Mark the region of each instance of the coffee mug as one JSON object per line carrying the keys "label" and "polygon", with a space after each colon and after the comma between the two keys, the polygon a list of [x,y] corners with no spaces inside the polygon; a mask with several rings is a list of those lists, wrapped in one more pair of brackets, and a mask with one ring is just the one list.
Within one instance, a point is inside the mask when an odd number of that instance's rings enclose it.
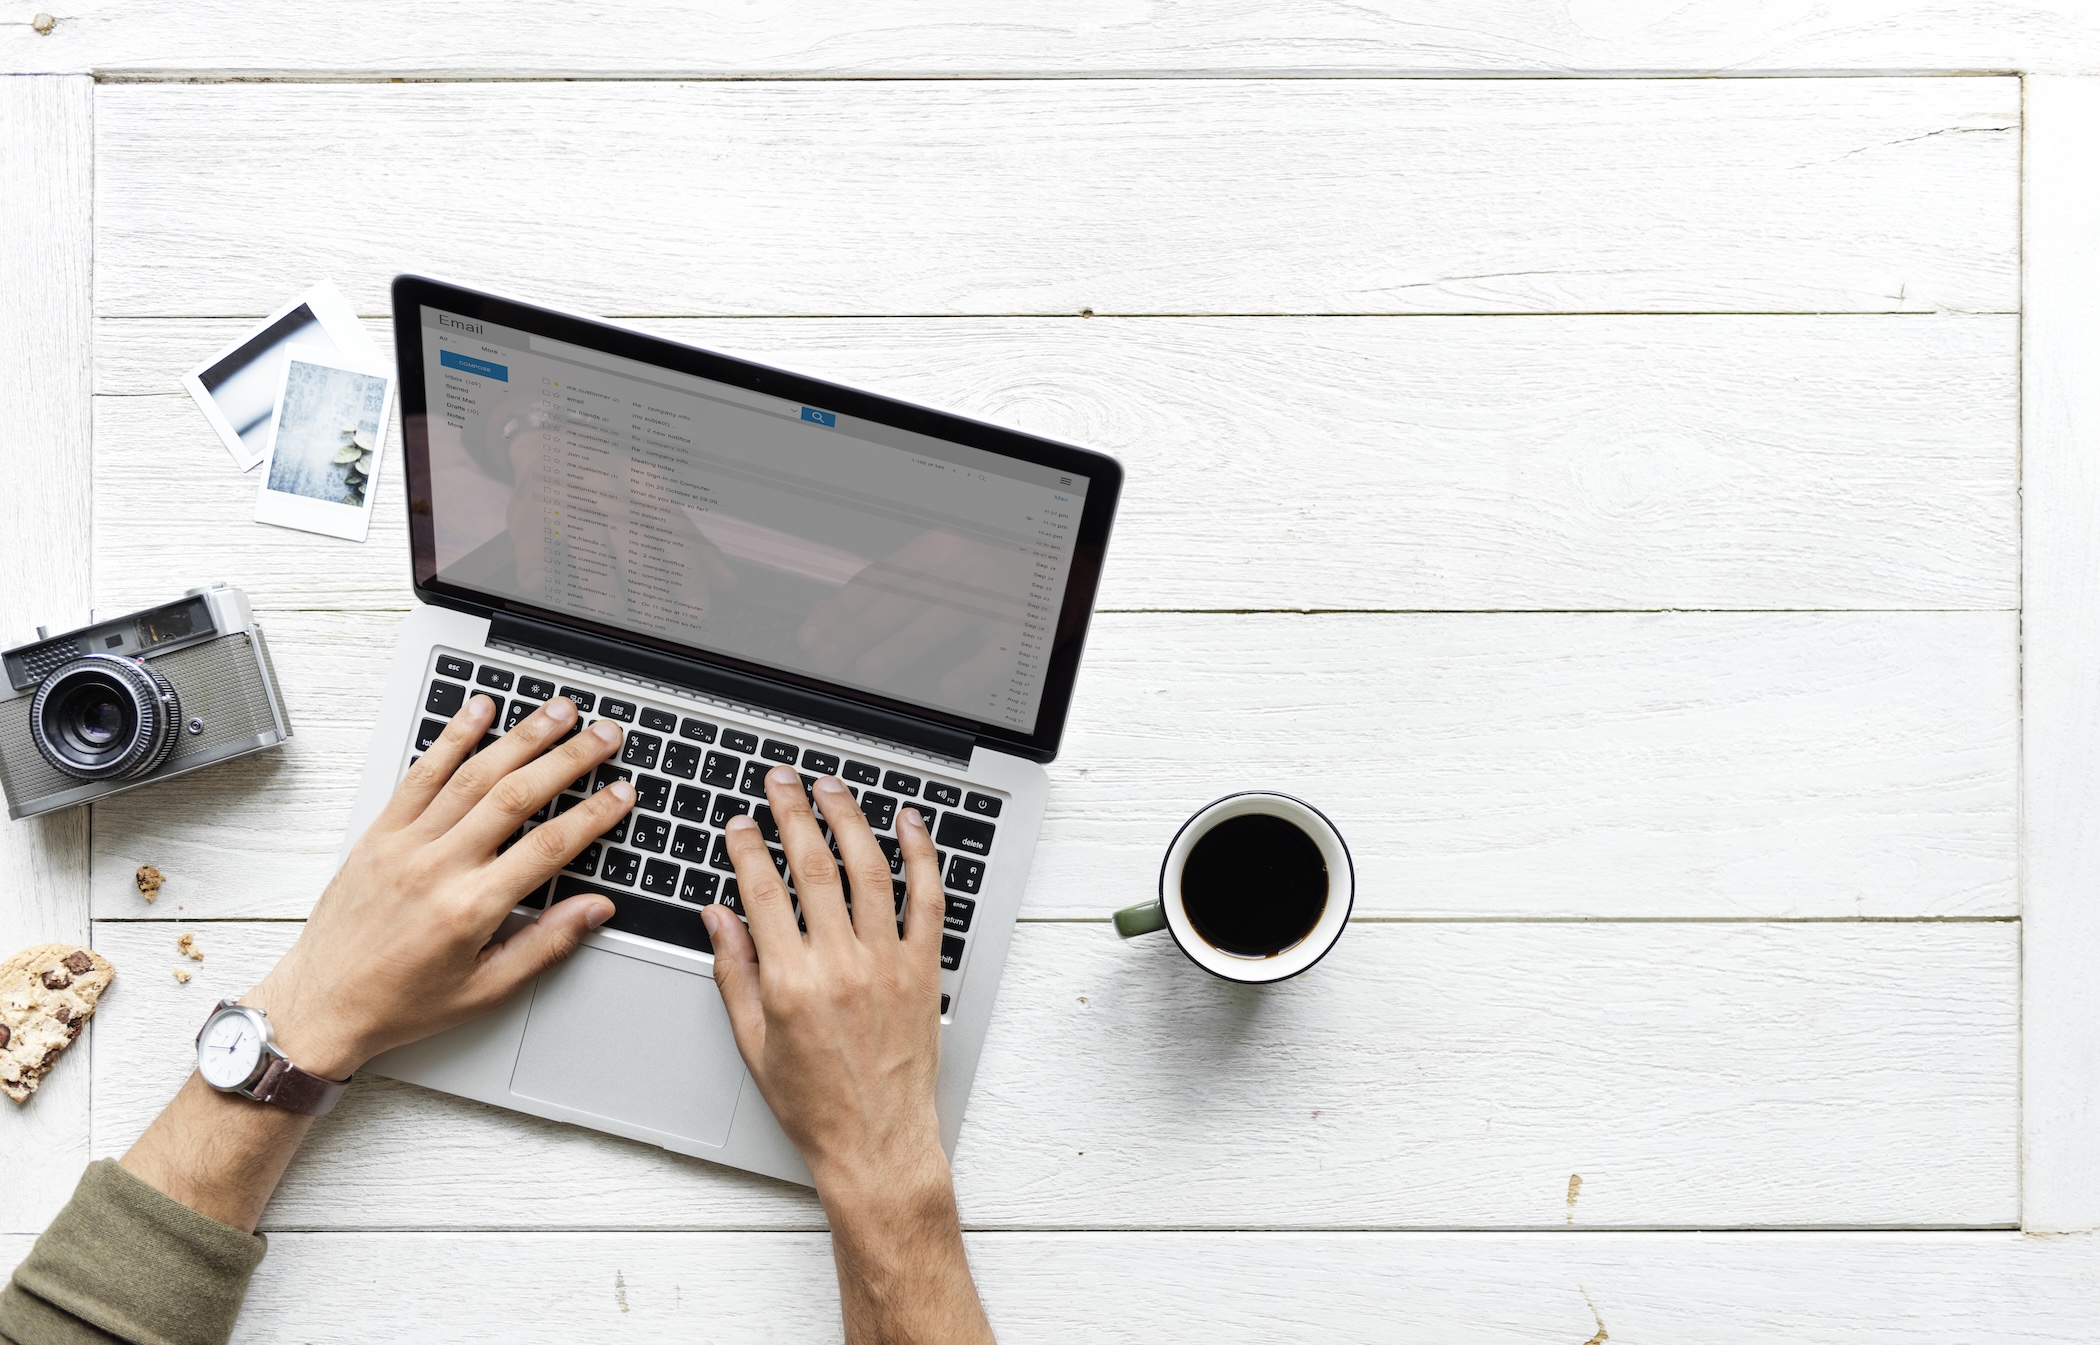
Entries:
{"label": "coffee mug", "polygon": [[1329,819],[1307,803],[1285,794],[1251,791],[1224,796],[1196,812],[1177,832],[1162,863],[1158,900],[1116,912],[1116,931],[1126,939],[1166,928],[1189,960],[1222,979],[1249,984],[1271,983],[1297,976],[1318,962],[1342,935],[1353,905],[1353,867],[1347,846]]}

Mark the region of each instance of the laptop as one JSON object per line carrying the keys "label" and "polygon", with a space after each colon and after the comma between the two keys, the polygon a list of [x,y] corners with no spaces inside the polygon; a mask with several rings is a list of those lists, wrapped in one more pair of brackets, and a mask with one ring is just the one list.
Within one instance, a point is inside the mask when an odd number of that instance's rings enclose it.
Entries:
{"label": "laptop", "polygon": [[632,813],[510,915],[513,930],[553,900],[592,891],[612,897],[617,912],[576,955],[491,1015],[375,1059],[370,1072],[808,1185],[811,1176],[747,1076],[714,984],[703,906],[744,910],[722,835],[731,815],[752,814],[785,872],[762,780],[777,763],[847,782],[897,872],[896,818],[917,808],[930,824],[945,886],[938,1105],[943,1141],[952,1155],[1022,895],[1083,646],[1122,476],[1113,458],[1014,430],[430,278],[399,276],[392,289],[416,603],[401,632],[345,843],[346,851],[467,695],[496,698],[505,729],[557,694],[626,733],[619,756],[571,785],[541,817],[555,816],[619,778],[638,793]]}

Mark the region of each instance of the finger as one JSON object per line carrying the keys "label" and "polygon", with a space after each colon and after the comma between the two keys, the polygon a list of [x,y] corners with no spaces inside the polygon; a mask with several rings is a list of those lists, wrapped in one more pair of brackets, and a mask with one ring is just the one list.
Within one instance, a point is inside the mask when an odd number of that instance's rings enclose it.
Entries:
{"label": "finger", "polygon": [[880,848],[865,817],[845,786],[833,776],[817,782],[818,802],[833,833],[855,897],[853,921],[857,934],[863,939],[884,937],[876,931],[879,925],[893,942],[896,938],[894,901],[891,895],[891,875],[886,856]]}
{"label": "finger", "polygon": [[391,830],[403,829],[418,819],[486,732],[495,714],[494,703],[487,695],[470,695],[460,710],[453,715],[442,734],[411,767],[373,825]]}
{"label": "finger", "polygon": [[913,960],[936,967],[944,923],[945,907],[937,853],[922,816],[913,808],[900,809],[897,832],[903,854],[907,885],[905,941]]}
{"label": "finger", "polygon": [[505,941],[488,946],[482,953],[475,974],[477,998],[483,998],[490,1007],[507,999],[527,982],[572,955],[589,933],[614,915],[614,903],[603,895],[589,894],[560,901]]}
{"label": "finger", "polygon": [[501,780],[528,761],[538,757],[571,729],[576,721],[568,718],[556,724],[545,705],[497,741],[464,763],[419,819],[418,829],[428,839],[450,830],[463,817]]}
{"label": "finger", "polygon": [[616,727],[601,723],[563,743],[563,736],[578,717],[575,707],[566,697],[556,697],[542,710],[520,722],[512,734],[531,733],[541,744],[558,744],[501,778],[444,836],[444,843],[458,847],[471,856],[486,856],[523,822],[541,812],[551,799],[580,777],[585,777],[616,751],[620,736]]}
{"label": "finger", "polygon": [[724,843],[735,869],[749,925],[749,933],[761,962],[797,956],[804,946],[786,886],[775,866],[753,818],[742,815],[730,819],[724,830]]}
{"label": "finger", "polygon": [[629,811],[635,799],[633,785],[621,780],[596,792],[573,809],[534,828],[496,859],[490,874],[500,892],[508,894],[505,909],[552,877]]}
{"label": "finger", "polygon": [[838,867],[818,827],[800,783],[800,776],[790,767],[780,765],[767,773],[766,790],[801,904],[802,916],[812,940],[844,937],[850,932]]}
{"label": "finger", "polygon": [[751,936],[734,914],[717,904],[701,908],[701,915],[714,949],[714,977],[742,1057],[755,1074],[764,1058],[765,1020],[760,992],[760,969]]}

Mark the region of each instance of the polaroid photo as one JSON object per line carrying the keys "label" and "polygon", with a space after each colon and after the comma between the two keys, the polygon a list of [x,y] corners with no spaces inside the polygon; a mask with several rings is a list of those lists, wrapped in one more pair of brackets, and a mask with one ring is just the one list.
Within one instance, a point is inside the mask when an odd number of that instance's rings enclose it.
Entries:
{"label": "polaroid photo", "polygon": [[376,495],[386,429],[391,417],[394,386],[392,372],[376,359],[351,358],[317,345],[287,346],[273,408],[266,420],[267,440],[255,517],[260,522],[315,532],[361,542],[365,539]]}
{"label": "polaroid photo", "polygon": [[331,283],[323,281],[272,315],[229,348],[183,378],[184,385],[243,472],[261,463],[266,451],[274,403],[282,383],[285,349],[295,343],[313,346],[362,362],[381,363],[379,349],[360,325],[351,307]]}

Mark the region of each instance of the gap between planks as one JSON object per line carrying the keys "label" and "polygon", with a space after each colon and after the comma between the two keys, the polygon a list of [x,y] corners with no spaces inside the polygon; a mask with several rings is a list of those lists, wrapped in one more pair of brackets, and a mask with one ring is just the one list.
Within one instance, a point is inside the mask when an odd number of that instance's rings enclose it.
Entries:
{"label": "gap between planks", "polygon": [[97,84],[320,84],[747,83],[770,82],[817,83],[1060,83],[1143,80],[1168,82],[1289,81],[1427,82],[1496,81],[1552,82],[2004,78],[2026,74],[2019,68],[1930,69],[1924,68],[1812,68],[1758,71],[1688,68],[1662,70],[1608,69],[1589,71],[1428,70],[1400,68],[1373,71],[1312,67],[1172,69],[1106,68],[1064,73],[987,70],[829,73],[785,69],[722,73],[562,70],[526,73],[502,70],[386,73],[350,70],[230,70],[207,68],[156,70],[115,67],[88,72]]}

